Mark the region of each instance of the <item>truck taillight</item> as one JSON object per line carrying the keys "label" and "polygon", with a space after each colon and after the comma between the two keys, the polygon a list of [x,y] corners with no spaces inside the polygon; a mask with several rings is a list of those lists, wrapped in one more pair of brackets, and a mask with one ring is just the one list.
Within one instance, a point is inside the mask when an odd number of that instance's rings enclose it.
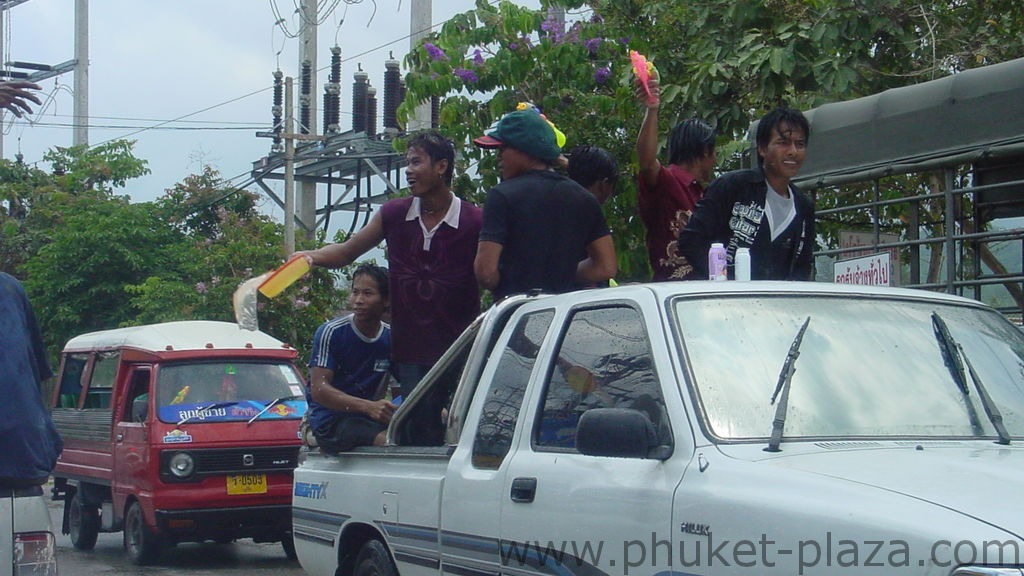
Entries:
{"label": "truck taillight", "polygon": [[57,568],[55,542],[54,535],[49,532],[28,532],[14,534],[14,549],[13,576],[57,576],[58,572]]}

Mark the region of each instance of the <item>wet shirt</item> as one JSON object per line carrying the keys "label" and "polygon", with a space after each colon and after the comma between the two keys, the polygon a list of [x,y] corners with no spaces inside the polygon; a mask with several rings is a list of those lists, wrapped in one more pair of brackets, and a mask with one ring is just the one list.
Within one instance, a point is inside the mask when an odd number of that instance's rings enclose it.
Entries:
{"label": "wet shirt", "polygon": [[388,201],[381,209],[382,223],[387,244],[393,341],[392,359],[396,363],[433,365],[480,312],[480,294],[473,267],[481,226],[482,210],[470,203],[454,197],[447,216],[432,230],[425,233],[417,210],[412,210],[414,198],[409,197]]}
{"label": "wet shirt", "polygon": [[[375,335],[363,335],[354,325],[352,316],[348,315],[328,321],[319,327],[313,337],[309,366],[327,369],[333,372],[332,386],[350,395],[371,400],[390,368],[391,329],[388,324],[382,322],[380,332]],[[316,430],[338,418],[341,414],[319,404],[307,392],[307,400],[309,407],[309,422],[311,429]]]}
{"label": "wet shirt", "polygon": [[677,241],[680,232],[687,223],[694,208],[705,191],[695,177],[682,167],[675,165],[663,165],[659,170],[655,186],[649,187],[642,176],[638,178],[638,210],[646,229],[646,244],[654,281],[677,280],[686,276],[692,269],[678,251]]}

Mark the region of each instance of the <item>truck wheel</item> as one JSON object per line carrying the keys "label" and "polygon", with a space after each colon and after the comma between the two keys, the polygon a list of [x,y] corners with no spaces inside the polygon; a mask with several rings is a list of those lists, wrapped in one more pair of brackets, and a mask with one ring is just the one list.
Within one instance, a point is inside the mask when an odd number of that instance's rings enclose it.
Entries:
{"label": "truck wheel", "polygon": [[97,507],[85,505],[82,501],[82,496],[80,492],[76,492],[72,498],[66,504],[69,508],[68,522],[69,526],[69,535],[74,547],[79,550],[93,550],[96,544],[100,526],[100,519]]}
{"label": "truck wheel", "polygon": [[138,502],[132,502],[125,517],[124,530],[124,546],[132,563],[136,565],[145,565],[154,563],[160,553],[160,542],[158,537],[146,526],[141,507]]}
{"label": "truck wheel", "polygon": [[398,576],[397,570],[391,559],[387,550],[383,544],[378,540],[373,539],[366,542],[361,548],[357,557],[353,576]]}
{"label": "truck wheel", "polygon": [[293,536],[290,532],[282,537],[281,544],[287,558],[292,561],[297,560],[297,555],[293,537]]}

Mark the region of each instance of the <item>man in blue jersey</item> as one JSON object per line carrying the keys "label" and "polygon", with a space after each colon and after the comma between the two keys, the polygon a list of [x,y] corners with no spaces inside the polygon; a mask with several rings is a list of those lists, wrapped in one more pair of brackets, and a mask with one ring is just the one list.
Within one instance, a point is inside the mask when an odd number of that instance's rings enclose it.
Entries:
{"label": "man in blue jersey", "polygon": [[346,451],[362,445],[383,445],[386,440],[386,429],[396,408],[394,404],[382,398],[389,367],[391,334],[389,325],[381,320],[389,302],[389,278],[387,269],[365,263],[358,267],[353,276],[349,304],[353,314],[330,320],[319,327],[314,334],[310,358],[309,425],[321,449],[330,452]]}

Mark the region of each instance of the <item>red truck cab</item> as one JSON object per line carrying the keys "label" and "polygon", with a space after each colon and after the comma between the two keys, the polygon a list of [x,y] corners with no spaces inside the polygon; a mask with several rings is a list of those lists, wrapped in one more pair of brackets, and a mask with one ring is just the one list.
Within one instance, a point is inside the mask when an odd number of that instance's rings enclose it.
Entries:
{"label": "red truck cab", "polygon": [[70,339],[62,353],[59,380],[52,397],[52,416],[66,444],[54,472],[55,498],[65,500],[63,528],[77,549],[92,550],[99,532],[124,531],[124,545],[134,564],[154,563],[162,546],[185,542],[227,542],[246,537],[258,542],[281,541],[287,556],[294,558],[290,514],[292,478],[300,447],[299,424],[306,410],[305,385],[295,365],[297,350],[264,333],[242,329],[236,324],[207,321],[184,321],[95,332]]}

